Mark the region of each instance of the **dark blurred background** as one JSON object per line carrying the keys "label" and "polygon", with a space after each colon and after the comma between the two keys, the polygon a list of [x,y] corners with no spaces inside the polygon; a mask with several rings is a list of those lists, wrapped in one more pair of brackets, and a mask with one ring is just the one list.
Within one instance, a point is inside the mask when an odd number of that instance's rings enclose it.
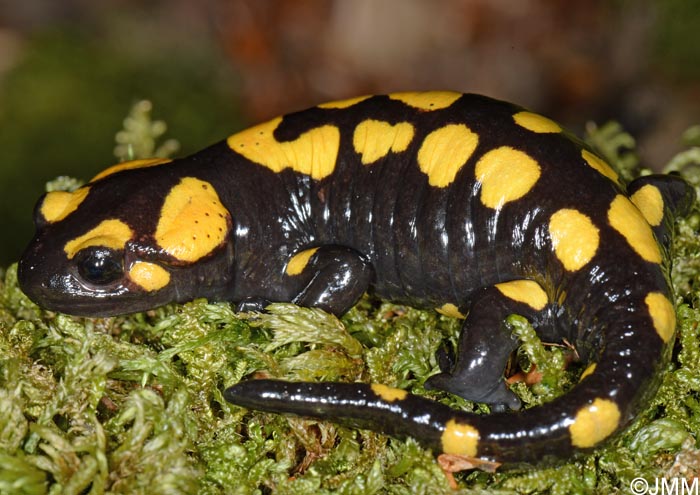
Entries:
{"label": "dark blurred background", "polygon": [[154,116],[169,123],[168,136],[177,138],[182,146],[179,155],[195,151],[253,122],[327,100],[366,93],[416,89],[450,89],[482,93],[516,102],[548,115],[580,133],[586,122],[616,119],[637,138],[644,165],[658,168],[679,149],[681,131],[700,120],[700,0],[644,0],[634,1],[568,0],[0,0],[0,267],[16,260],[32,233],[31,208],[47,181],[61,174],[87,179],[113,162],[114,137],[133,102],[146,98],[154,102]]}

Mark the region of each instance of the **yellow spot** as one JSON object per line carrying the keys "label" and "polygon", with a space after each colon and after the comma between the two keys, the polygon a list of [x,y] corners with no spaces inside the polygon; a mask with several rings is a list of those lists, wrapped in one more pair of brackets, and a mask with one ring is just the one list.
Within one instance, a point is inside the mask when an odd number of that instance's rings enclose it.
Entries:
{"label": "yellow spot", "polygon": [[169,272],[160,266],[154,263],[138,261],[132,265],[129,271],[129,278],[135,283],[145,290],[150,292],[158,290],[168,285],[170,278]]}
{"label": "yellow spot", "polygon": [[582,373],[579,379],[579,383],[581,381],[585,378],[590,375],[595,371],[596,367],[596,363],[591,363]]}
{"label": "yellow spot", "polygon": [[170,162],[173,160],[161,158],[152,158],[150,159],[133,160],[114,165],[106,169],[99,173],[90,180],[91,183],[118,172],[125,170],[140,168],[144,168],[166,163]]}
{"label": "yellow spot", "polygon": [[175,186],[169,192],[162,207],[155,235],[158,245],[169,254],[181,261],[192,262],[199,260],[210,253],[224,242],[228,234],[230,222],[230,215],[220,200],[213,186],[207,182],[191,177],[185,177]]}
{"label": "yellow spot", "polygon": [[62,220],[78,208],[87,196],[90,189],[89,187],[82,187],[73,192],[57,191],[50,192],[46,194],[40,208],[40,212],[46,221],[52,223]]}
{"label": "yellow spot", "polygon": [[319,248],[315,246],[315,248],[308,249],[300,252],[294,255],[289,261],[286,267],[286,274],[292,276],[298,275],[302,273],[306,267],[310,259],[313,255]]}
{"label": "yellow spot", "polygon": [[562,129],[557,123],[545,117],[531,112],[522,111],[512,116],[515,122],[522,127],[536,133],[559,133]]}
{"label": "yellow spot", "polygon": [[582,156],[585,161],[593,168],[603,175],[607,177],[616,182],[618,181],[618,175],[607,163],[597,156],[587,150],[582,150]]}
{"label": "yellow spot", "polygon": [[619,409],[616,403],[607,399],[596,398],[591,404],[580,409],[577,413],[573,423],[569,427],[572,445],[576,447],[583,448],[593,447],[610,436],[618,427],[621,414]]}
{"label": "yellow spot", "polygon": [[371,388],[374,393],[382,399],[387,402],[391,402],[404,400],[408,394],[405,390],[389,387],[385,385],[381,384],[372,384]]}
{"label": "yellow spot", "polygon": [[71,259],[80,251],[88,247],[99,246],[117,250],[123,249],[126,243],[133,237],[133,233],[129,226],[120,220],[113,219],[103,221],[97,226],[86,233],[70,241],[64,246],[64,250],[68,258]]}
{"label": "yellow spot", "polygon": [[632,202],[622,195],[617,195],[612,202],[608,212],[608,220],[611,226],[622,235],[635,252],[641,256],[644,260],[654,263],[660,263],[662,259],[661,252],[652,231],[650,226],[644,218],[640,211],[636,208]]}
{"label": "yellow spot", "polygon": [[526,153],[505,146],[497,148],[486,153],[481,157],[476,165],[475,172],[476,179],[481,183],[481,203],[490,208],[499,209],[506,203],[519,199],[528,193],[534,186],[540,177],[541,171],[537,162]]}
{"label": "yellow spot", "polygon": [[405,151],[414,136],[414,130],[413,125],[407,122],[402,122],[395,125],[382,121],[369,119],[360,123],[355,129],[353,136],[353,143],[355,151],[360,154],[362,163],[366,165],[373,163],[387,155],[390,151],[396,153]]}
{"label": "yellow spot", "polygon": [[457,423],[454,419],[450,419],[447,423],[441,437],[442,451],[447,454],[459,455],[467,457],[476,457],[480,436],[478,430],[472,426],[467,424]]}
{"label": "yellow spot", "polygon": [[349,107],[369,98],[370,98],[370,95],[361,96],[342,100],[323,103],[318,105],[319,108],[328,109],[341,109]]}
{"label": "yellow spot", "polygon": [[647,184],[634,193],[630,198],[633,204],[639,209],[646,220],[651,226],[655,227],[660,225],[663,219],[664,209],[664,204],[662,195],[658,188],[650,184]]}
{"label": "yellow spot", "polygon": [[549,223],[549,231],[556,256],[568,271],[577,271],[587,264],[594,257],[599,245],[599,230],[592,222],[589,217],[573,209],[561,209],[553,214]]}
{"label": "yellow spot", "polygon": [[436,110],[446,108],[452,105],[458,99],[462,96],[462,94],[448,91],[430,91],[428,92],[406,92],[394,93],[389,95],[390,99],[398,100],[410,106],[423,110]]}
{"label": "yellow spot", "polygon": [[437,312],[443,315],[454,318],[461,319],[465,319],[465,315],[461,313],[456,305],[451,303],[445,303],[440,307],[435,309]]}
{"label": "yellow spot", "polygon": [[536,310],[542,310],[546,305],[548,301],[547,295],[538,283],[530,280],[516,280],[497,284],[495,286],[502,294],[511,299],[518,302],[524,303]]}
{"label": "yellow spot", "polygon": [[314,128],[302,134],[296,140],[280,142],[275,139],[273,133],[282,121],[281,116],[270,121],[253,127],[230,136],[227,141],[229,147],[246,158],[277,173],[287,168],[308,175],[317,180],[328,176],[333,172],[338,154],[340,142],[340,130],[334,125],[325,125]]}
{"label": "yellow spot", "polygon": [[418,152],[417,160],[422,172],[428,175],[430,185],[437,187],[444,187],[453,182],[458,172],[474,152],[478,143],[478,135],[473,132],[466,126],[462,124],[450,124],[435,130],[426,136]]}
{"label": "yellow spot", "polygon": [[655,330],[665,343],[669,342],[673,336],[676,326],[676,316],[674,308],[672,304],[663,294],[656,292],[652,292],[646,296],[645,301],[652,319]]}

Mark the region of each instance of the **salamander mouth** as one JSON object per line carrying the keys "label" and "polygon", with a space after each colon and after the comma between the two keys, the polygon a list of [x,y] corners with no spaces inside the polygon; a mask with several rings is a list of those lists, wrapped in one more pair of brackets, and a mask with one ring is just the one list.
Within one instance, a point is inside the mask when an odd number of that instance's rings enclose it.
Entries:
{"label": "salamander mouth", "polygon": [[70,273],[53,273],[48,275],[24,258],[18,265],[18,280],[20,288],[28,298],[43,308],[48,310],[77,316],[98,317],[114,316],[143,311],[167,302],[167,297],[158,302],[158,294],[153,294],[147,299],[132,291],[120,280],[105,286],[95,287],[89,286],[83,283],[75,276]]}
{"label": "salamander mouth", "polygon": [[[42,309],[76,316],[89,317],[109,317],[135,313],[151,309],[159,305],[152,300],[146,301],[132,294],[125,293],[118,296],[114,294],[104,297],[97,297],[93,294],[89,296],[80,296],[72,295],[68,296],[57,294],[53,292],[43,292],[39,298],[31,292],[24,292],[30,299],[40,305]],[[163,300],[162,305],[168,302]]]}

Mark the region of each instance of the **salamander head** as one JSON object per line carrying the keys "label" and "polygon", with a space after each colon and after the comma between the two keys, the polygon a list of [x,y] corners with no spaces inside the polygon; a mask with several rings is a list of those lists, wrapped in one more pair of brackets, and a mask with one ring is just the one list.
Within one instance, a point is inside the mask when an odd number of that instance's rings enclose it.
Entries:
{"label": "salamander head", "polygon": [[98,175],[96,179],[73,192],[49,192],[41,198],[35,209],[36,233],[20,260],[18,274],[20,287],[32,300],[44,308],[76,315],[105,316],[137,312],[172,302],[221,293],[231,281],[229,276],[233,255],[230,239],[232,219],[211,184],[201,179],[172,173],[169,166],[144,169],[144,165],[128,167],[123,164],[118,171]]}

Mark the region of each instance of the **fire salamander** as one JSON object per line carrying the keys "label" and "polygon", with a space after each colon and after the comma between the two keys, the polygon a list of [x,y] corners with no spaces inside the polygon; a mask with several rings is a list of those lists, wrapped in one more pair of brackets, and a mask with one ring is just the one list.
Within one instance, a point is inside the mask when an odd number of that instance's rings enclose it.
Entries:
{"label": "fire salamander", "polygon": [[[35,212],[36,234],[18,265],[22,291],[44,308],[77,315],[102,316],[124,314],[197,297],[237,302],[242,309],[263,309],[268,301],[288,301],[342,315],[369,289],[383,298],[464,319],[458,350],[425,385],[495,406],[495,414],[474,416],[381,384],[294,383],[271,380],[247,380],[224,391],[227,400],[245,407],[349,422],[397,436],[411,436],[438,452],[516,464],[565,457],[597,447],[625,427],[654,392],[674,338],[676,319],[665,259],[674,215],[685,214],[695,195],[679,177],[650,175],[625,184],[607,163],[553,121],[513,105],[482,96],[438,91],[368,96],[323,104],[248,128],[183,160],[141,160],[114,165],[74,192],[49,192],[39,201]],[[587,366],[574,389],[546,405],[514,413],[520,403],[504,383],[504,366],[517,345],[503,321],[510,313],[526,316],[545,342],[571,342]]]}

